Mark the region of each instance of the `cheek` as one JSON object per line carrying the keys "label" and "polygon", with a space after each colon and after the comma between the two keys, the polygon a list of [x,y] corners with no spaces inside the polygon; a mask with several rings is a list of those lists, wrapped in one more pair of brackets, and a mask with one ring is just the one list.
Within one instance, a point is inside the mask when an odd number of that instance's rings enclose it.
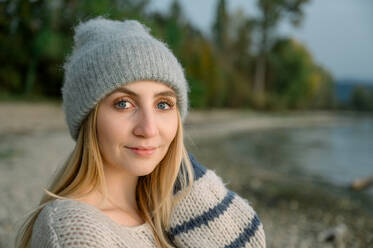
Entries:
{"label": "cheek", "polygon": [[101,151],[105,152],[106,149],[116,144],[117,139],[120,128],[120,124],[117,120],[116,122],[114,117],[109,114],[102,113],[98,113],[97,120],[97,133],[98,141]]}
{"label": "cheek", "polygon": [[165,127],[165,131],[167,138],[170,144],[175,137],[177,132],[178,126],[178,121],[176,112],[175,115],[171,118],[170,118],[165,122],[163,126]]}

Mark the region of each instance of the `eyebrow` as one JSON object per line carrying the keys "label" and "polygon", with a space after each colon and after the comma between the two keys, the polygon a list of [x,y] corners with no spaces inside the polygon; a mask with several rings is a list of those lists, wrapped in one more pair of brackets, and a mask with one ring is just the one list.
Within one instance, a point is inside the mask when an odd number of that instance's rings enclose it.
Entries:
{"label": "eyebrow", "polygon": [[[110,95],[111,95],[117,92],[121,92],[132,96],[136,98],[138,98],[138,94],[126,88],[117,88],[117,89],[113,91]],[[154,97],[163,96],[170,96],[176,98],[177,98],[176,94],[173,91],[169,90],[168,91],[164,91],[154,94]]]}

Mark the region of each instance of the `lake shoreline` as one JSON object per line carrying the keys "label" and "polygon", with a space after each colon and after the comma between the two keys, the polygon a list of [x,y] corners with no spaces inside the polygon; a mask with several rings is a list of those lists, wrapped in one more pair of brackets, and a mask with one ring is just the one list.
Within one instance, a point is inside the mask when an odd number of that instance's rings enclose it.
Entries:
{"label": "lake shoreline", "polygon": [[[201,139],[196,143],[187,147],[205,166],[215,170],[223,179],[229,188],[250,201],[263,221],[268,238],[268,247],[335,247],[332,243],[321,240],[324,233],[342,226],[345,231],[342,238],[346,247],[370,247],[373,243],[373,205],[372,196],[364,192],[356,192],[351,190],[346,186],[338,186],[318,178],[316,184],[314,176],[303,171],[289,172],[278,170],[268,170],[258,165],[248,164],[236,158],[232,157],[223,150],[218,149],[225,138]],[[288,229],[291,229],[293,237],[289,237]]]}

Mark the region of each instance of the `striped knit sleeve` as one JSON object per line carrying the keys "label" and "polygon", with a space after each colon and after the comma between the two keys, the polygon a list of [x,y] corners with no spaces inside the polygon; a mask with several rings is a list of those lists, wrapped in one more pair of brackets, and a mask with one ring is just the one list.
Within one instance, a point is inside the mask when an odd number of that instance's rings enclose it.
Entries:
{"label": "striped knit sleeve", "polygon": [[207,169],[197,162],[191,154],[189,154],[195,173],[194,183],[191,191],[186,197],[179,201],[172,211],[169,235],[170,240],[178,247],[247,247],[253,248],[256,247],[266,247],[265,236],[262,223],[256,213],[246,200],[226,188],[221,178],[216,175],[213,171]]}

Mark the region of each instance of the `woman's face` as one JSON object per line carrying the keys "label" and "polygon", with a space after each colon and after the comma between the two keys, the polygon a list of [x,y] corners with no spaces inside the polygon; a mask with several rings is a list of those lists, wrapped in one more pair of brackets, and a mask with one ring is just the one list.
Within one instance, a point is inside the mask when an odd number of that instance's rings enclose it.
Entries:
{"label": "woman's face", "polygon": [[138,176],[142,176],[151,173],[166,154],[171,143],[176,135],[178,123],[176,104],[177,99],[173,90],[167,86],[161,83],[152,81],[135,81],[119,88],[103,99],[99,106],[97,116],[97,132],[100,149],[104,162],[105,166],[122,169],[131,175]]}

